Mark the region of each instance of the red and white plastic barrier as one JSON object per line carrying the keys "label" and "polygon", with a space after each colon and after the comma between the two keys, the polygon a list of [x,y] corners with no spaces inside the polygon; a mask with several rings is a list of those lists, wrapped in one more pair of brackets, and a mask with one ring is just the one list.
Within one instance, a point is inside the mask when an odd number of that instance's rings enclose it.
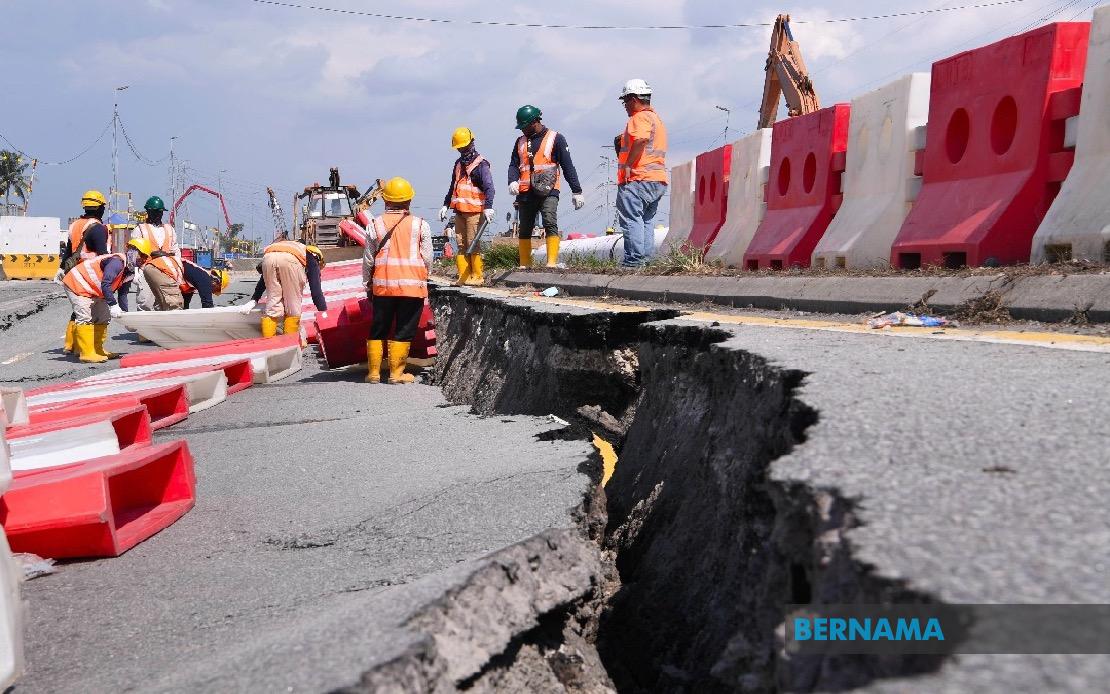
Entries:
{"label": "red and white plastic barrier", "polygon": [[766,188],[770,167],[772,129],[766,128],[744,137],[732,144],[728,201],[725,221],[706,255],[707,260],[717,260],[728,266],[742,266],[744,254],[766,212]]}
{"label": "red and white plastic barrier", "polygon": [[[318,341],[321,357],[328,368],[336,368],[367,361],[366,348],[372,316],[372,305],[368,299],[346,301],[335,313],[329,311],[329,319],[325,322],[317,321]],[[436,338],[432,313],[429,305],[426,301],[410,351],[410,361],[422,365],[428,365],[436,356]]]}
{"label": "red and white plastic barrier", "polygon": [[348,219],[344,219],[339,223],[338,227],[341,234],[349,239],[350,241],[359,246],[365,247],[366,243],[366,234],[364,229],[357,224]]}
{"label": "red and white plastic barrier", "polygon": [[232,306],[175,311],[142,311],[125,313],[119,320],[128,329],[164,348],[170,348],[261,337],[259,312],[243,313],[241,307]]}
{"label": "red and white plastic barrier", "polygon": [[891,248],[891,265],[908,269],[925,266],[957,267],[1027,262],[1033,237],[1070,167],[1075,154],[1064,147],[1065,120],[1078,113],[1090,24],[1086,23],[1056,23],[936,62],[933,67],[921,191]]}
{"label": "red and white plastic barrier", "polygon": [[190,412],[198,412],[218,404],[227,398],[228,380],[222,368],[201,367],[181,370],[168,370],[117,381],[110,380],[101,382],[85,383],[79,382],[36,389],[27,393],[28,404],[33,410],[37,406],[86,400],[92,398],[105,398],[127,395],[133,396],[137,393],[167,386],[184,385]]}
{"label": "red and white plastic barrier", "polygon": [[696,161],[692,161],[672,167],[670,171],[669,193],[670,199],[669,228],[663,244],[665,248],[680,247],[686,242],[693,227],[694,215],[694,185],[696,169]]}
{"label": "red and white plastic barrier", "polygon": [[[13,560],[4,530],[0,526],[0,691],[12,686],[21,675],[23,670],[23,606],[20,589],[22,579],[21,570]],[[0,421],[0,499],[9,488],[12,478],[8,460],[9,454],[4,434],[4,428]]]}
{"label": "red and white plastic barrier", "polygon": [[705,250],[710,248],[725,221],[728,201],[732,144],[727,144],[719,148],[698,155],[695,166],[694,215],[692,227],[684,245],[688,248]]}
{"label": "red and white plastic barrier", "polygon": [[752,270],[762,268],[779,269],[809,266],[813,250],[841,205],[841,176],[845,166],[845,154],[851,108],[849,104],[838,104],[809,114],[778,121],[773,127],[771,169],[767,192],[767,211],[744,255],[745,268]]}
{"label": "red and white plastic barrier", "polygon": [[1106,115],[1110,110],[1110,7],[1101,7],[1095,11],[1092,23],[1079,115],[1066,123],[1065,148],[1074,146],[1074,163],[1057,196],[1034,235],[1031,250],[1031,261],[1036,263],[1074,259],[1110,263],[1110,134],[1106,126]]}
{"label": "red and white plastic barrier", "polygon": [[7,427],[6,433],[11,453],[11,469],[18,472],[60,466],[95,458],[117,454],[130,447],[150,445],[152,429],[148,412],[144,406],[132,406],[105,412],[75,416],[63,410],[45,414],[35,423]]}
{"label": "red and white plastic barrier", "polygon": [[157,351],[142,352],[126,355],[120,360],[120,373],[149,373],[170,368],[186,368],[208,364],[227,359],[250,359],[254,383],[259,384],[277,382],[300,370],[303,365],[302,352],[297,336],[280,335],[273,338],[262,338],[232,341]]}
{"label": "red and white plastic barrier", "polygon": [[195,502],[195,477],[193,460],[185,441],[133,448],[118,454],[65,466],[16,474],[11,487],[0,500],[0,520],[13,550],[52,558],[111,557],[117,556],[172,524],[192,508]]}
{"label": "red and white plastic barrier", "polygon": [[903,223],[921,186],[920,175],[914,175],[916,132],[925,126],[928,116],[930,74],[914,72],[851,101],[850,127],[843,184],[843,203],[814,250],[811,261],[818,267],[867,268],[888,266],[891,246]]}
{"label": "red and white plastic barrier", "polygon": [[28,409],[23,389],[16,387],[2,387],[0,391],[0,426],[7,424],[22,424],[28,422]]}

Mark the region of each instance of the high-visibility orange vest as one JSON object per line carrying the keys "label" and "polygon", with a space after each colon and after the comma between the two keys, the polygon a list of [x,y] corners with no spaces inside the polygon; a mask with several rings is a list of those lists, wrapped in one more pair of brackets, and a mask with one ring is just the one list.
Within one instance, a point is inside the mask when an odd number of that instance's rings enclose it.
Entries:
{"label": "high-visibility orange vest", "polygon": [[[667,132],[662,120],[652,108],[648,107],[632,115],[626,124],[626,128],[621,138],[621,144],[618,156],[618,184],[634,181],[651,181],[667,183],[665,160],[667,145]],[[637,162],[628,162],[633,140],[632,133],[635,121],[639,121],[637,130],[642,131],[646,127],[650,129],[647,145]]]}
{"label": "high-visibility orange vest", "polygon": [[553,158],[555,140],[558,133],[554,130],[548,129],[540,144],[538,151],[533,152],[531,166],[529,162],[528,149],[530,138],[524,135],[519,137],[516,146],[520,161],[519,168],[519,192],[524,193],[531,189],[531,171],[540,172],[555,169],[555,177],[554,190],[560,189],[561,177],[557,164]]}
{"label": "high-visibility orange vest", "polygon": [[[110,257],[118,257],[126,265],[125,255],[121,254],[106,254],[88,259],[77,265],[64,276],[63,284],[76,295],[91,298],[105,298],[101,286],[104,273],[101,266],[103,261]],[[113,292],[119,289],[124,280],[125,272],[121,272],[112,283],[111,287]]]}
{"label": "high-visibility orange vest", "polygon": [[175,253],[177,250],[177,245],[174,227],[169,224],[163,224],[157,227],[151,224],[145,223],[136,226],[136,233],[132,238],[144,238],[150,242],[152,250],[160,250],[167,253]]}
{"label": "high-visibility orange vest", "polygon": [[486,160],[480,155],[463,170],[461,159],[456,162],[454,170],[455,186],[452,194],[451,207],[455,210],[462,213],[475,213],[483,211],[485,207],[486,196],[482,190],[473,184],[471,176],[480,164]]}
{"label": "high-visibility orange vest", "polygon": [[150,264],[175,282],[183,293],[191,291],[191,287],[186,281],[184,275],[184,268],[182,264],[177,258],[170,254],[150,258],[146,264]]}
{"label": "high-visibility orange vest", "polygon": [[425,222],[421,218],[409,215],[408,224],[403,217],[398,223],[395,213],[374,218],[373,224],[376,236],[375,242],[379,242],[388,233],[388,229],[393,228],[393,232],[388,243],[378,249],[374,256],[372,291],[375,296],[421,298],[427,298],[428,268],[421,254],[421,228]]}
{"label": "high-visibility orange vest", "polygon": [[269,253],[280,252],[291,254],[298,260],[303,267],[307,267],[307,249],[305,244],[295,241],[283,240],[271,244],[264,249],[264,255]]}
{"label": "high-visibility orange vest", "polygon": [[[71,253],[76,251],[83,238],[86,231],[92,226],[100,222],[99,220],[88,218],[79,218],[72,223],[69,229],[69,249]],[[80,257],[83,259],[95,258],[98,254],[86,245],[81,252]],[[112,251],[110,244],[107,250]]]}

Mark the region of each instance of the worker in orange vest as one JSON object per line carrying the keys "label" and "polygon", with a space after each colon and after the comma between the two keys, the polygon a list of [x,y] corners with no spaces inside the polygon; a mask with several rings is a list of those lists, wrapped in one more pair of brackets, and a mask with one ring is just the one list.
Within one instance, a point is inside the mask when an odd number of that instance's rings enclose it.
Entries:
{"label": "worker in orange vest", "polygon": [[516,114],[517,128],[523,132],[515,143],[508,170],[509,192],[517,197],[515,205],[519,214],[519,231],[518,252],[521,267],[531,267],[531,239],[537,216],[542,216],[546,240],[547,266],[552,267],[557,263],[560,240],[557,212],[561,185],[560,168],[572,191],[572,202],[575,210],[579,210],[586,204],[565,136],[544,126],[540,109],[531,105],[525,105],[518,109]]}
{"label": "worker in orange vest", "polygon": [[313,302],[319,312],[327,312],[327,304],[321,287],[321,271],[325,264],[322,252],[319,248],[302,242],[282,239],[271,244],[263,250],[263,259],[259,267],[261,275],[252,298],[241,310],[245,313],[251,312],[264,291],[267,295],[267,303],[261,322],[262,337],[272,337],[277,334],[278,320],[283,318],[283,333],[287,335],[299,332],[304,286],[309,285]]}
{"label": "worker in orange vest", "polygon": [[[171,253],[160,249],[155,250],[146,237],[132,238],[128,243],[128,248],[137,251],[144,260],[139,265],[145,286],[151,297],[150,302],[145,308],[161,311],[180,310],[184,308],[184,291],[193,289],[186,283],[182,262]],[[144,307],[140,301],[140,309]]]}
{"label": "worker in orange vest", "polygon": [[616,201],[617,214],[624,237],[624,255],[622,266],[639,268],[645,264],[654,251],[654,236],[653,221],[660,202],[667,189],[667,177],[665,160],[667,145],[667,133],[663,122],[651,106],[652,89],[643,79],[632,79],[625,84],[620,94],[628,119],[625,129],[618,141],[618,189]]}
{"label": "worker in orange vest", "polygon": [[495,217],[493,206],[495,191],[489,162],[477,152],[473,134],[469,128],[460,127],[453,132],[451,144],[460,154],[454,165],[450,187],[439,212],[440,221],[446,221],[450,210],[454,210],[454,228],[458,252],[455,258],[459,275],[457,284],[480,285],[484,283],[483,260],[480,252],[467,253],[476,236],[481,220],[492,223]]}
{"label": "worker in orange vest", "polygon": [[[131,261],[123,254],[105,254],[81,261],[64,275],[62,282],[72,306],[75,317],[74,348],[82,362],[100,363],[119,356],[104,349],[110,318],[120,317],[124,312],[116,300],[116,293],[122,284]],[[136,248],[138,262],[143,263],[148,259],[141,249]]]}
{"label": "worker in orange vest", "polygon": [[[416,379],[405,371],[408,356],[428,294],[427,284],[433,259],[433,248],[429,223],[409,212],[414,190],[405,178],[394,177],[383,186],[384,214],[374,219],[367,231],[367,239],[363,259],[363,280],[371,297],[373,311],[369,339],[367,343],[368,365],[367,383],[380,383],[383,354],[388,354],[389,375],[388,382],[392,384],[412,383]],[[385,347],[392,329],[393,337]]]}
{"label": "worker in orange vest", "polygon": [[[84,213],[70,225],[66,242],[61,249],[60,258],[60,266],[54,278],[56,282],[61,283],[66,272],[63,267],[72,256],[76,255],[82,260],[93,258],[110,253],[110,233],[108,228],[103,222],[107,201],[103,194],[96,190],[88,190],[82,195],[80,203]],[[64,348],[64,352],[75,352],[75,337],[76,316],[71,314],[66,330]]]}
{"label": "worker in orange vest", "polygon": [[[144,204],[145,222],[138,224],[131,232],[130,239],[145,239],[149,244],[152,251],[158,252],[162,255],[168,254],[174,256],[179,263],[182,259],[173,225],[163,222],[165,207],[163,200],[157,195],[148,198]],[[146,281],[145,271],[136,274],[135,281],[139,309],[150,310],[158,303]]]}

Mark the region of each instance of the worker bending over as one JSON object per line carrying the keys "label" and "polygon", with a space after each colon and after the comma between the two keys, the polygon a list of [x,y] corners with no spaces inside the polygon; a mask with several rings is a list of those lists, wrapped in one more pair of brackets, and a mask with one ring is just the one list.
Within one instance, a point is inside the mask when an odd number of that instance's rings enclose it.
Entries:
{"label": "worker bending over", "polygon": [[283,333],[287,335],[298,333],[305,284],[309,285],[313,302],[318,311],[327,311],[327,305],[321,286],[321,270],[324,266],[323,253],[315,246],[310,246],[298,241],[280,240],[264,248],[261,270],[262,276],[257,284],[251,300],[245,307],[246,312],[251,310],[265,291],[268,297],[264,314],[261,320],[262,337],[274,337],[277,333],[278,320],[283,318]]}
{"label": "worker bending over", "polygon": [[[100,363],[119,356],[104,349],[110,319],[122,315],[123,311],[116,301],[115,294],[123,283],[126,271],[132,262],[123,254],[105,254],[81,261],[64,275],[62,282],[72,306],[75,318],[74,341],[80,362]],[[148,257],[137,247],[135,255],[138,263],[145,263]]]}
{"label": "worker bending over", "polygon": [[160,249],[154,250],[148,238],[140,237],[131,239],[128,243],[129,252],[134,251],[146,259],[140,264],[136,263],[142,270],[137,276],[142,277],[146,291],[140,293],[139,307],[144,310],[155,310],[159,311],[180,310],[184,308],[184,290],[186,286],[183,266],[181,261],[171,253]]}
{"label": "worker bending over", "polygon": [[439,214],[440,221],[446,221],[450,210],[454,211],[454,229],[458,250],[456,260],[459,276],[457,284],[467,284],[480,285],[484,283],[482,255],[478,249],[468,255],[468,250],[477,237],[480,222],[484,219],[487,224],[492,223],[495,216],[493,205],[495,193],[490,163],[477,152],[473,133],[467,127],[460,127],[453,132],[451,145],[459,152],[459,157],[454,164],[450,186]]}
{"label": "worker bending over", "polygon": [[368,364],[367,382],[379,384],[386,341],[393,329],[393,339],[388,344],[389,384],[411,383],[416,379],[405,371],[408,356],[428,294],[427,284],[433,258],[430,224],[409,212],[414,190],[405,178],[394,177],[383,186],[384,214],[375,218],[367,231],[367,240],[363,258],[363,280],[372,299],[372,317],[369,340],[367,344]]}
{"label": "worker bending over", "polygon": [[557,262],[560,240],[557,213],[561,183],[560,168],[571,188],[573,205],[576,210],[581,209],[585,204],[581,186],[564,136],[541,123],[542,113],[537,107],[526,105],[517,110],[516,116],[517,128],[523,132],[514,146],[508,171],[509,192],[516,196],[516,204],[519,214],[519,258],[521,267],[531,266],[531,239],[537,215],[541,215],[546,238],[547,266],[554,266]]}
{"label": "worker bending over", "polygon": [[189,260],[183,258],[182,263],[186,288],[183,293],[184,307],[189,309],[193,295],[199,295],[202,308],[214,308],[213,296],[219,296],[228,285],[230,280],[230,273],[225,270],[208,270]]}
{"label": "worker bending over", "polygon": [[[130,240],[141,239],[147,241],[152,251],[159,252],[163,255],[171,255],[178,261],[182,260],[180,250],[173,225],[163,222],[165,207],[163,200],[158,196],[150,196],[144,204],[145,216],[146,221],[136,226],[131,232]],[[147,284],[144,270],[136,276],[135,281],[137,292],[138,307],[142,310],[150,310],[156,302]]]}
{"label": "worker bending over", "polygon": [[632,79],[626,83],[619,96],[629,117],[624,131],[618,140],[618,187],[616,206],[619,221],[624,237],[624,257],[621,264],[626,267],[642,267],[654,251],[654,235],[653,222],[660,201],[668,189],[665,159],[667,146],[667,134],[665,126],[650,104],[652,89],[643,79]]}
{"label": "worker bending over", "polygon": [[[61,249],[60,258],[60,266],[54,278],[56,282],[61,283],[66,273],[65,267],[70,258],[76,256],[73,262],[95,258],[109,253],[110,231],[103,222],[107,201],[104,195],[96,190],[89,190],[83,194],[80,203],[84,213],[70,225],[66,242]],[[71,314],[66,330],[64,348],[64,352],[76,352],[74,339],[76,322],[76,314]]]}

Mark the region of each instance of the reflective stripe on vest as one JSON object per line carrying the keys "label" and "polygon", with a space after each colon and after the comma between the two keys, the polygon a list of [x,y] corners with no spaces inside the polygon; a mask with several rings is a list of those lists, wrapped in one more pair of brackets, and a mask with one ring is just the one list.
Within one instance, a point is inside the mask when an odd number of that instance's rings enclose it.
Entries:
{"label": "reflective stripe on vest", "polygon": [[[123,254],[107,254],[91,258],[80,263],[64,276],[62,283],[76,295],[91,298],[105,298],[101,286],[104,273],[101,266],[103,261],[110,257],[115,257],[120,259],[126,267],[126,262]],[[121,272],[112,283],[112,291],[118,290],[123,283],[125,272]]]}
{"label": "reflective stripe on vest", "polygon": [[[71,225],[69,231],[69,249],[71,253],[75,252],[86,232],[99,221],[95,219],[85,219],[81,218],[74,221]],[[79,256],[84,260],[97,257],[96,251],[90,250],[87,243]],[[109,252],[111,248],[109,245]]]}
{"label": "reflective stripe on vest", "polygon": [[[667,182],[665,160],[667,145],[667,133],[664,125],[656,112],[649,107],[633,115],[628,121],[621,139],[621,146],[618,156],[618,184],[634,181],[648,181]],[[631,133],[632,119],[644,113],[651,123],[651,132],[646,146],[638,162],[628,162],[633,140]]]}
{"label": "reflective stripe on vest", "polygon": [[519,169],[519,192],[524,193],[531,189],[530,181],[531,175],[530,169],[537,172],[555,169],[555,179],[554,190],[560,189],[561,176],[558,167],[553,158],[555,140],[558,133],[554,130],[548,129],[540,144],[539,150],[534,153],[531,167],[529,167],[528,150],[530,138],[523,135],[518,138],[517,149],[520,162]]}
{"label": "reflective stripe on vest", "polygon": [[473,184],[472,175],[479,165],[486,160],[480,155],[463,170],[461,159],[456,162],[454,172],[455,185],[453,191],[451,202],[451,207],[455,210],[462,213],[475,213],[480,212],[485,208],[486,196],[481,189]]}
{"label": "reflective stripe on vest", "polygon": [[307,252],[305,244],[293,241],[284,240],[276,242],[268,246],[264,250],[264,254],[279,252],[291,254],[298,260],[303,267],[307,267]]}
{"label": "reflective stripe on vest", "polygon": [[152,224],[144,223],[137,227],[141,238],[144,238],[151,243],[152,250],[160,250],[167,253],[171,253],[175,252],[176,242],[174,228],[168,224],[163,224],[156,227]]}
{"label": "reflective stripe on vest", "polygon": [[185,282],[183,265],[172,255],[163,255],[151,259],[146,263],[153,266],[175,282],[183,292],[188,290],[189,285]]}
{"label": "reflective stripe on vest", "polygon": [[[423,219],[410,215],[411,222],[406,225],[403,220],[395,227],[388,244],[380,248],[374,256],[373,293],[377,296],[424,298],[428,296],[427,288],[428,274],[427,266],[420,254],[420,238]],[[383,238],[392,225],[386,223],[385,214],[374,219],[376,237],[375,242]]]}

